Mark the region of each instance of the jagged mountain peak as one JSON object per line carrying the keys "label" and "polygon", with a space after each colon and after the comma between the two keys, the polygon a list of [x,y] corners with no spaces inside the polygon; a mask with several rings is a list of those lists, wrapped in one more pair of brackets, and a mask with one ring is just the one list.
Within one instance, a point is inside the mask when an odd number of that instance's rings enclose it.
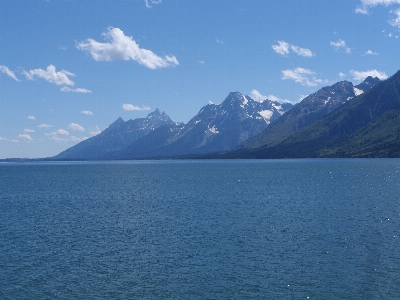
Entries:
{"label": "jagged mountain peak", "polygon": [[360,92],[360,94],[364,92],[365,92],[370,89],[376,84],[381,81],[378,77],[376,77],[368,76],[363,82],[355,86],[354,88],[363,92]]}
{"label": "jagged mountain peak", "polygon": [[120,116],[118,119],[108,126],[110,127],[106,128],[109,130],[112,129],[117,128],[123,125],[125,122]]}
{"label": "jagged mountain peak", "polygon": [[247,103],[249,99],[248,95],[247,97],[242,94],[239,92],[230,92],[228,95],[221,104],[222,105],[242,104],[247,104]]}
{"label": "jagged mountain peak", "polygon": [[160,109],[156,108],[155,110],[147,115],[146,119],[155,119],[155,118],[161,121],[165,121],[172,122],[172,121],[168,115],[163,111],[161,113]]}

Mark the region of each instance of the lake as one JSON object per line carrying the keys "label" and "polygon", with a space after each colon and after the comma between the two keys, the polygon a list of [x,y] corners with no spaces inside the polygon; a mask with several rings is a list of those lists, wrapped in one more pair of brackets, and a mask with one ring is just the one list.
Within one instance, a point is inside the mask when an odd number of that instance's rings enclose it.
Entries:
{"label": "lake", "polygon": [[0,299],[399,299],[400,288],[400,159],[301,159],[297,160],[197,160],[88,162],[0,163]]}

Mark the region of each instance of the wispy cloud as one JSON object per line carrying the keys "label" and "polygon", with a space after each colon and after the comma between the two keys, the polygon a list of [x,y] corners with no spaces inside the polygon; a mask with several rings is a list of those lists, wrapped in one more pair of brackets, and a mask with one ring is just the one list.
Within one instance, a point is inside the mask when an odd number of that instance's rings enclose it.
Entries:
{"label": "wispy cloud", "polygon": [[289,79],[301,84],[305,86],[316,86],[320,84],[327,83],[327,80],[323,80],[316,77],[316,73],[308,69],[302,68],[295,68],[297,69],[289,70],[283,70],[282,73],[282,78],[283,80],[287,80]]}
{"label": "wispy cloud", "polygon": [[351,54],[351,49],[347,46],[345,41],[341,39],[340,39],[336,42],[330,42],[330,45],[333,46],[336,51],[340,49],[344,49],[347,54]]}
{"label": "wispy cloud", "polygon": [[122,107],[124,110],[129,111],[145,111],[150,110],[150,107],[145,106],[141,107],[135,106],[131,104],[123,104]]}
{"label": "wispy cloud", "polygon": [[266,100],[267,98],[267,96],[262,95],[259,91],[254,89],[250,93],[250,97],[254,100],[260,102],[262,102]]}
{"label": "wispy cloud", "polygon": [[215,40],[217,43],[224,44],[224,42],[223,41],[218,39],[217,37]]}
{"label": "wispy cloud", "polygon": [[300,56],[307,57],[311,57],[316,55],[310,50],[306,48],[302,48],[298,46],[290,44],[290,43],[283,41],[278,41],[278,45],[272,45],[272,49],[277,53],[283,55],[288,55],[290,51],[290,50],[296,54]]}
{"label": "wispy cloud", "polygon": [[339,76],[341,80],[342,79],[346,77],[346,74],[345,74],[341,72],[339,72]]}
{"label": "wispy cloud", "polygon": [[400,0],[361,0],[361,5],[356,8],[355,12],[357,13],[364,14],[368,14],[369,12],[368,8],[374,7],[378,5],[383,5],[388,6],[394,4],[400,4]]}
{"label": "wispy cloud", "polygon": [[82,132],[86,130],[80,125],[75,123],[71,123],[68,125],[68,129],[70,129],[74,131],[82,131]]}
{"label": "wispy cloud", "polygon": [[27,133],[33,133],[36,131],[32,129],[24,129],[24,132]]}
{"label": "wispy cloud", "polygon": [[152,5],[157,4],[159,4],[163,1],[161,0],[145,0],[146,7],[148,8],[152,8]]}
{"label": "wispy cloud", "polygon": [[84,93],[92,93],[92,91],[88,90],[89,89],[79,88],[75,88],[75,89],[65,86],[64,86],[59,90],[63,92],[67,92]]}
{"label": "wispy cloud", "polygon": [[0,65],[0,72],[4,73],[5,74],[11,78],[17,81],[21,81],[16,77],[15,73],[10,70],[9,69],[9,68],[3,65]]}
{"label": "wispy cloud", "polygon": [[19,138],[26,141],[31,141],[33,140],[31,136],[30,135],[25,133],[26,134],[19,134],[18,137]]}
{"label": "wispy cloud", "polygon": [[367,50],[363,55],[365,56],[366,55],[378,55],[378,53],[371,50]]}
{"label": "wispy cloud", "polygon": [[292,102],[286,99],[282,99],[273,95],[269,95],[265,96],[261,94],[258,90],[252,90],[250,93],[250,97],[254,100],[260,102],[262,102],[268,99],[268,100],[275,101],[281,103],[290,103]]}
{"label": "wispy cloud", "polygon": [[49,65],[45,70],[38,68],[39,69],[30,70],[29,72],[25,71],[23,71],[23,73],[26,77],[28,80],[32,80],[36,77],[44,79],[49,82],[58,85],[68,85],[73,87],[74,83],[69,77],[75,76],[75,74],[65,70],[58,71],[57,73],[56,68],[54,65]]}
{"label": "wispy cloud", "polygon": [[70,140],[75,142],[79,142],[83,141],[87,139],[87,137],[80,137],[72,136],[71,135]]}
{"label": "wispy cloud", "polygon": [[56,142],[65,142],[69,141],[69,139],[60,137],[55,135],[54,135],[50,137],[50,139]]}
{"label": "wispy cloud", "polygon": [[45,124],[41,124],[36,127],[41,128],[48,128],[55,127],[53,125]]}
{"label": "wispy cloud", "polygon": [[353,76],[354,80],[358,81],[362,81],[369,76],[376,77],[377,77],[382,80],[384,80],[388,78],[388,76],[384,73],[386,72],[377,71],[379,70],[373,69],[375,70],[361,71],[350,70],[350,74]]}
{"label": "wispy cloud", "polygon": [[96,61],[132,60],[135,61],[144,66],[151,69],[155,69],[178,65],[179,63],[175,56],[169,55],[162,57],[158,56],[151,51],[141,48],[131,36],[124,35],[123,31],[118,28],[110,27],[107,32],[102,34],[108,42],[102,43],[90,38],[85,41],[77,43],[76,47],[80,50],[89,52]]}
{"label": "wispy cloud", "polygon": [[389,24],[393,26],[394,27],[398,27],[396,28],[400,29],[400,9],[396,9],[398,10],[392,11],[390,12],[396,15],[396,18],[393,19],[389,21]]}
{"label": "wispy cloud", "polygon": [[[395,4],[400,4],[400,0],[361,0],[361,5],[357,7],[355,11],[356,13],[365,14],[369,14],[369,9],[371,8],[379,5],[388,6]],[[388,21],[388,23],[394,27],[395,27],[400,30],[400,9],[395,9],[397,10],[391,10],[390,13],[395,14],[396,17]]]}
{"label": "wispy cloud", "polygon": [[94,130],[90,131],[89,132],[90,135],[94,136],[99,134],[100,132],[101,134],[101,129],[100,131],[99,127],[96,126],[96,128]]}
{"label": "wispy cloud", "polygon": [[272,45],[272,49],[277,53],[283,55],[287,55],[289,54],[289,50],[290,44],[286,42],[282,41],[278,41],[278,45]]}
{"label": "wispy cloud", "polygon": [[92,112],[88,110],[83,110],[85,111],[81,111],[81,114],[88,115],[93,115],[93,112]]}
{"label": "wispy cloud", "polygon": [[36,117],[32,115],[30,115],[26,118],[29,120],[36,120]]}

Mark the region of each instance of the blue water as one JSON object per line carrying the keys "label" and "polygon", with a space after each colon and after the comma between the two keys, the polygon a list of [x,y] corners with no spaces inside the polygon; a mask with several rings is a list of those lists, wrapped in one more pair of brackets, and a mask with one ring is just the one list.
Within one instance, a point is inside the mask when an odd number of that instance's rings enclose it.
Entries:
{"label": "blue water", "polygon": [[150,161],[127,162],[9,163],[0,163],[0,299],[328,299],[400,299],[400,160],[396,159],[322,159],[316,160]]}

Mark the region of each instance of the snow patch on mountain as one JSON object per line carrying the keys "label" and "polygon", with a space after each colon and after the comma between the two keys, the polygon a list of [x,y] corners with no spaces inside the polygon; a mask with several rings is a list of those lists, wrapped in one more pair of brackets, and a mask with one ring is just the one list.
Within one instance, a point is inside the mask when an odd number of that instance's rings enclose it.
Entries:
{"label": "snow patch on mountain", "polygon": [[273,111],[269,110],[261,110],[263,111],[259,111],[258,114],[259,114],[263,117],[264,121],[268,124],[270,124],[270,120],[273,114]]}
{"label": "snow patch on mountain", "polygon": [[360,95],[364,93],[364,91],[355,87],[354,88],[354,92],[356,96]]}
{"label": "snow patch on mountain", "polygon": [[219,132],[215,126],[215,124],[213,127],[209,128],[209,131],[215,134],[218,134]]}

